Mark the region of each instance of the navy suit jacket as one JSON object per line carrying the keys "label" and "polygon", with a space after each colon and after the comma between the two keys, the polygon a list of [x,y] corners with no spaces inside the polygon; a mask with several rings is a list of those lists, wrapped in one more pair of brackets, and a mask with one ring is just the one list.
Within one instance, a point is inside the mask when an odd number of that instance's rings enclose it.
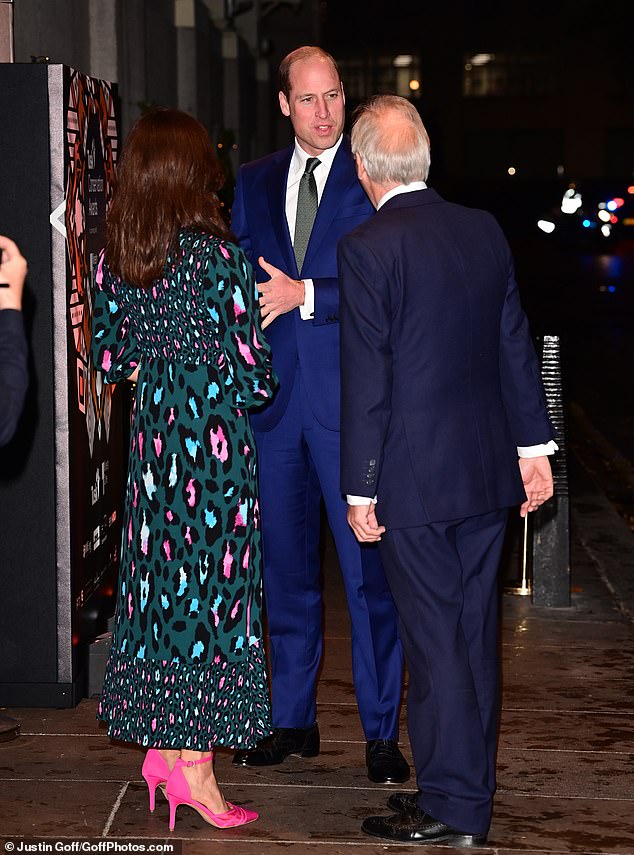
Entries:
{"label": "navy suit jacket", "polygon": [[0,446],[9,442],[14,434],[21,412],[28,383],[27,360],[27,343],[24,328],[22,312],[10,309],[0,310]]}
{"label": "navy suit jacket", "polygon": [[[374,210],[358,181],[348,139],[344,137],[335,157],[321,199],[302,268],[302,277],[313,279],[315,292],[314,320],[302,320],[298,309],[277,317],[265,331],[272,350],[273,369],[281,382],[278,391],[270,404],[249,416],[256,431],[267,431],[275,427],[286,410],[298,362],[301,368],[313,413],[322,425],[332,430],[339,430],[340,420],[339,335],[339,285],[337,267],[337,248],[340,238],[373,215]],[[299,277],[286,217],[286,181],[294,149],[294,145],[240,168],[232,213],[232,229],[254,268],[257,282],[265,282],[269,277],[256,263],[260,256],[293,278]]]}
{"label": "navy suit jacket", "polygon": [[521,308],[510,249],[495,219],[485,212],[447,203],[432,188],[394,196],[368,221],[340,242],[342,354],[342,492],[378,498],[377,518],[390,529],[463,518],[518,504],[525,500],[515,447],[541,444],[555,437],[547,412],[538,363],[525,314]]}

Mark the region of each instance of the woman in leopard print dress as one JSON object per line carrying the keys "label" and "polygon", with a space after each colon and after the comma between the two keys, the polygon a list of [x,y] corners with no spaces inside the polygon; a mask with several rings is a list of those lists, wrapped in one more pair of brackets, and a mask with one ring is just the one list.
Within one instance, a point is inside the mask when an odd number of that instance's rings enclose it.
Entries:
{"label": "woman in leopard print dress", "polygon": [[253,273],[241,249],[233,243],[222,219],[216,193],[223,180],[205,128],[183,112],[161,109],[142,116],[126,139],[108,220],[108,243],[97,274],[91,353],[107,384],[130,378],[137,381],[132,423],[115,630],[98,713],[112,737],[149,747],[144,767],[152,809],[154,791],[179,761],[197,804],[190,803],[211,824],[236,825],[211,821],[200,806],[215,818],[239,819],[218,790],[209,757],[214,747],[243,748],[254,745],[271,732],[261,621],[260,543],[256,451],[246,411],[267,403],[275,389],[268,346],[261,331]]}

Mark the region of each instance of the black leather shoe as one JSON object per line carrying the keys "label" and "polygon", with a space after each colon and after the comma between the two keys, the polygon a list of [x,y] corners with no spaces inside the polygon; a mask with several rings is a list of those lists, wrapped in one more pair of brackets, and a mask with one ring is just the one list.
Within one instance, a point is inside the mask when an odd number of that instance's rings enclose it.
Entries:
{"label": "black leather shoe", "polygon": [[409,813],[417,811],[419,809],[417,804],[418,792],[399,792],[391,794],[387,801],[387,805],[390,809],[400,813]]}
{"label": "black leather shoe", "polygon": [[318,727],[316,723],[311,728],[279,728],[267,739],[254,749],[237,751],[233,758],[233,764],[252,767],[259,767],[280,764],[290,755],[299,755],[303,757],[317,757],[320,750],[320,739]]}
{"label": "black leather shoe", "polygon": [[366,763],[368,770],[368,778],[375,783],[404,783],[410,777],[410,769],[408,764],[398,747],[396,740],[376,739],[367,742],[366,749]]}
{"label": "black leather shoe", "polygon": [[362,824],[362,830],[369,835],[395,841],[413,843],[449,843],[457,847],[475,847],[485,844],[487,840],[487,833],[476,834],[464,832],[436,820],[418,809],[415,813],[403,813],[385,817],[379,816],[368,817]]}

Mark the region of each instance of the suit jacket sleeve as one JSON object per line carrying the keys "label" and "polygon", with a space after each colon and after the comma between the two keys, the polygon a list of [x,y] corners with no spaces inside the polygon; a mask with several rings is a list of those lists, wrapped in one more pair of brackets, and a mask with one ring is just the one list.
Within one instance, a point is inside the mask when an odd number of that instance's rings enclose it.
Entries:
{"label": "suit jacket sleeve", "polygon": [[339,289],[339,278],[319,278],[313,280],[315,297],[313,321],[315,326],[327,324],[339,321],[339,304],[340,300]]}
{"label": "suit jacket sleeve", "polygon": [[27,360],[27,344],[24,328],[22,312],[10,309],[0,310],[0,447],[10,441],[15,431],[21,412],[28,383]]}
{"label": "suit jacket sleeve", "polygon": [[530,446],[546,443],[555,437],[555,431],[549,419],[538,360],[530,332],[527,318],[521,306],[518,286],[516,281],[513,259],[507,243],[503,238],[506,249],[506,261],[508,273],[508,284],[500,324],[500,372],[503,398],[507,417],[516,446]]}
{"label": "suit jacket sleeve", "polygon": [[347,236],[340,241],[338,253],[340,279],[341,364],[342,403],[341,418],[341,489],[344,494],[370,497],[375,495],[381,467],[385,437],[391,414],[392,366],[392,350],[390,340],[391,304],[388,278],[371,251],[359,237]]}

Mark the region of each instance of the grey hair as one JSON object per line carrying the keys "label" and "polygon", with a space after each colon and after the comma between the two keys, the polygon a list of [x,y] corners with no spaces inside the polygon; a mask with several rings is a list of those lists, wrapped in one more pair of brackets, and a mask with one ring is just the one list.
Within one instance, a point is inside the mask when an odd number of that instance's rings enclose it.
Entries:
{"label": "grey hair", "polygon": [[[356,109],[353,119],[354,123],[351,133],[352,154],[358,154],[370,178],[380,184],[406,184],[420,180],[426,181],[430,165],[430,144],[428,135],[418,111],[407,99],[393,95],[376,95]],[[389,118],[388,122],[381,122],[385,118]]]}

